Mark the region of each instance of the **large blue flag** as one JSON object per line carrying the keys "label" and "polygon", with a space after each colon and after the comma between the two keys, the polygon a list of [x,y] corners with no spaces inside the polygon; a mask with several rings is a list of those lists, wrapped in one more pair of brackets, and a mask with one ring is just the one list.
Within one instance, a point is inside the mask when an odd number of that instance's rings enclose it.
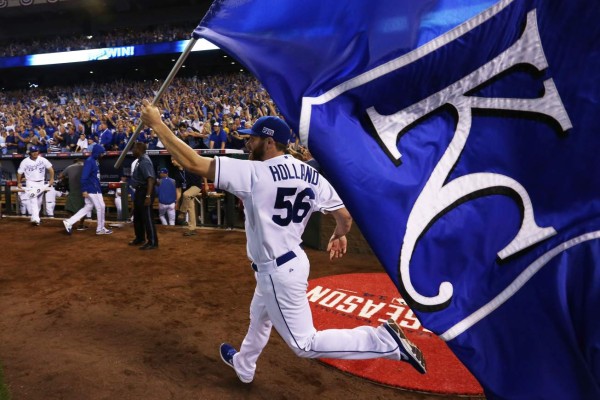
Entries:
{"label": "large blue flag", "polygon": [[600,173],[600,7],[585,0],[418,1],[405,0],[348,1],[217,0],[193,34],[207,38],[231,54],[258,77],[334,184],[383,266],[425,327],[438,334],[478,379],[489,398],[600,399]]}

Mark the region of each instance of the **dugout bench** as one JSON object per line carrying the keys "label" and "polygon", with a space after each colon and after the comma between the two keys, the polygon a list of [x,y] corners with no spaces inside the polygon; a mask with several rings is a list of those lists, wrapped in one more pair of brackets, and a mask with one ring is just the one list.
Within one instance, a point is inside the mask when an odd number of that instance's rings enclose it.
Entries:
{"label": "dugout bench", "polygon": [[[240,221],[239,217],[235,212],[235,196],[228,193],[215,191],[214,185],[209,183],[209,191],[201,193],[194,198],[197,209],[198,226],[212,226],[232,228],[239,227]],[[19,215],[20,207],[20,199],[16,190],[17,185],[16,181],[5,181],[0,194],[0,213],[7,215]],[[116,214],[115,194],[104,194],[103,197],[107,212],[107,216],[111,216]],[[121,188],[121,193],[128,193],[127,182],[110,182],[102,184],[109,191],[114,191],[118,188]],[[57,196],[55,200],[55,212],[59,213],[64,212],[64,215],[58,215],[67,217],[65,210],[67,196]],[[129,219],[133,205],[129,195],[128,201],[123,204],[121,222]],[[153,206],[158,216],[158,209],[159,203],[156,197]],[[41,212],[46,216],[45,204],[44,200]]]}

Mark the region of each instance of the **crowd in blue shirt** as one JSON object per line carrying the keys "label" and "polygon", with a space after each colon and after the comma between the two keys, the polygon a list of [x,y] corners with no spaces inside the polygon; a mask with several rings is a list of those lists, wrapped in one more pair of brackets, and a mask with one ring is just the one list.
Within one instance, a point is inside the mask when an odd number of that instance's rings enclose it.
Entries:
{"label": "crowd in blue shirt", "polygon": [[100,31],[93,35],[79,34],[64,36],[44,36],[27,40],[15,40],[7,37],[0,40],[0,57],[10,57],[34,54],[80,50],[140,44],[158,43],[190,39],[191,33],[197,25],[198,20],[190,20],[189,22],[146,27],[147,28],[121,28],[104,31]]}
{"label": "crowd in blue shirt", "polygon": [[[37,88],[8,92],[0,92],[0,151],[4,154],[18,153],[25,154],[30,146],[39,146],[42,153],[61,152],[89,152],[93,146],[101,146],[107,151],[122,151],[139,123],[141,99],[152,99],[159,87],[159,81],[120,81],[103,84],[90,84],[67,87]],[[258,118],[265,115],[280,115],[269,95],[255,78],[248,74],[241,73],[187,78],[176,78],[160,100],[163,121],[183,140],[192,148],[203,149],[244,149],[245,137],[236,131],[249,126]],[[148,129],[143,129],[137,140],[146,143],[150,151],[164,148],[155,133]]]}

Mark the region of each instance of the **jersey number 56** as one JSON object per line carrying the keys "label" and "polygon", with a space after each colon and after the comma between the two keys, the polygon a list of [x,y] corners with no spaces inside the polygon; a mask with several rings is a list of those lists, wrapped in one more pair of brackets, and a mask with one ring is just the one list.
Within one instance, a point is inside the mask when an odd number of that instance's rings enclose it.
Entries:
{"label": "jersey number 56", "polygon": [[[286,226],[290,224],[290,222],[299,223],[308,215],[311,209],[311,203],[307,200],[314,200],[315,196],[314,191],[310,188],[305,188],[296,195],[297,188],[293,188],[279,187],[277,191],[277,196],[275,201],[274,208],[278,210],[286,210],[285,215],[273,215],[272,220],[277,224],[281,226]],[[295,196],[295,199],[287,199],[293,196]]]}

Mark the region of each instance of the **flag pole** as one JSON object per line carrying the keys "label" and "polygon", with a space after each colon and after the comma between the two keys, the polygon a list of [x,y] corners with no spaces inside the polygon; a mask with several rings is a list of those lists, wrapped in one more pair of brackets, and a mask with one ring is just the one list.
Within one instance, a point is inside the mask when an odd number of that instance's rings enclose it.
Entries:
{"label": "flag pole", "polygon": [[[152,102],[152,106],[156,106],[163,94],[170,84],[188,56],[198,39],[193,37],[188,43],[177,61],[155,96]],[[139,134],[143,126],[143,122],[140,121],[135,131],[130,138],[122,152],[114,165],[116,169],[120,168],[127,154],[131,149]]]}

